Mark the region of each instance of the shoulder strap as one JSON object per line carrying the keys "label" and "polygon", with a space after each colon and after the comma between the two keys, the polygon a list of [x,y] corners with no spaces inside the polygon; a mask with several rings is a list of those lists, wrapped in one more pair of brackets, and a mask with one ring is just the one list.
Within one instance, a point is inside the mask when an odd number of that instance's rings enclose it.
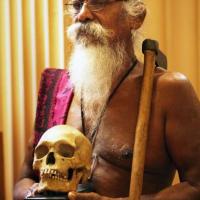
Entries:
{"label": "shoulder strap", "polygon": [[69,79],[69,74],[66,70],[60,69],[56,69],[48,68],[43,72],[41,80],[39,92],[38,96],[38,100],[36,113],[35,126],[35,135],[34,146],[36,146],[40,138],[45,131],[53,126],[60,124],[64,124],[66,120],[69,109],[73,96],[73,87]]}

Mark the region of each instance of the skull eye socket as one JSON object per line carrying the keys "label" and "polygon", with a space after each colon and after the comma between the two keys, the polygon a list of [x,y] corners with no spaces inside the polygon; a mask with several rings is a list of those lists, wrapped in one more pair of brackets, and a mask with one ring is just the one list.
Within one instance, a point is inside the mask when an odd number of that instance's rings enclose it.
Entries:
{"label": "skull eye socket", "polygon": [[73,157],[75,151],[74,147],[71,146],[67,144],[62,143],[58,145],[57,149],[57,153],[64,157]]}
{"label": "skull eye socket", "polygon": [[46,156],[49,150],[48,147],[44,145],[41,145],[39,146],[35,149],[35,153],[38,160],[39,159],[45,156],[45,154]]}

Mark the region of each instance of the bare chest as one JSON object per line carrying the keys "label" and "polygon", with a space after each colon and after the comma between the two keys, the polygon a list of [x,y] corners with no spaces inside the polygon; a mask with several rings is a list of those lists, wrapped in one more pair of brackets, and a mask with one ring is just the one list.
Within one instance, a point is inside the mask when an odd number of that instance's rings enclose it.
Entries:
{"label": "bare chest", "polygon": [[[127,189],[129,185],[132,160],[134,156],[133,147],[134,146],[135,130],[137,122],[141,80],[142,79],[133,79],[135,80],[129,79],[124,82],[113,96],[108,104],[98,127],[96,137],[94,140],[93,149],[93,153],[99,157],[97,164],[94,170],[93,179],[97,192],[113,196],[117,195],[121,196],[127,194]],[[143,191],[148,192],[154,192],[159,188],[169,185],[173,176],[173,166],[166,150],[164,138],[165,130],[165,118],[163,115],[162,101],[159,96],[159,91],[155,90],[153,93],[151,115],[149,126],[147,149],[145,164],[144,184]],[[74,100],[70,109],[67,121],[67,123],[74,126],[82,131],[82,125],[80,103]],[[119,183],[123,183],[121,187],[119,189]],[[86,134],[90,138],[90,132]]]}
{"label": "bare chest", "polygon": [[[134,143],[135,131],[137,120],[139,102],[140,86],[140,80],[136,80],[131,85],[128,81],[123,84],[114,95],[106,107],[105,111],[99,124],[94,140],[94,153],[100,156],[113,164],[126,169],[130,169],[133,155],[133,147]],[[146,160],[146,168],[152,168],[153,163],[161,161],[160,165],[164,165],[167,160],[167,156],[164,147],[163,135],[164,133],[164,123],[161,115],[161,110],[157,102],[156,95],[154,95],[152,102],[152,108],[150,124],[149,131],[148,148],[147,150],[148,152]],[[67,123],[77,128],[82,131],[82,124],[80,104],[75,99],[72,103],[68,116]],[[91,131],[86,135],[90,138]],[[159,159],[160,156],[163,159]]]}
{"label": "bare chest", "polygon": [[129,168],[130,166],[133,154],[134,134],[137,120],[138,106],[137,90],[133,90],[127,91],[120,91],[119,95],[114,96],[110,103],[107,107],[105,112],[103,116],[99,127],[97,131],[96,138],[94,144],[94,152],[102,157],[107,160],[114,162],[112,163],[121,167]]}

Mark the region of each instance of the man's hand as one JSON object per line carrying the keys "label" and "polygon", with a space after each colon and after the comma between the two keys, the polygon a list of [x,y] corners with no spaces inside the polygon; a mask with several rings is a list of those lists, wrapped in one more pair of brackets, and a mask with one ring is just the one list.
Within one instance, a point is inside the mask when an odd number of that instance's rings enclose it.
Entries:
{"label": "man's hand", "polygon": [[18,182],[15,186],[14,191],[14,198],[12,199],[17,200],[24,200],[24,198],[34,195],[36,192],[38,187],[38,183],[37,183],[33,180],[29,178],[24,178],[19,181]]}
{"label": "man's hand", "polygon": [[[101,196],[98,194],[93,192],[89,193],[81,193],[73,192],[69,192],[68,196],[69,200],[128,200],[128,197],[117,198],[113,198],[102,196]],[[153,195],[142,195],[140,199],[141,200],[153,200],[155,196],[156,195],[151,194]]]}
{"label": "man's hand", "polygon": [[38,183],[34,183],[31,187],[29,187],[25,196],[25,198],[32,197],[30,196],[35,196],[36,193],[37,195],[38,191],[38,186],[39,184]]}
{"label": "man's hand", "polygon": [[98,195],[98,194],[93,192],[89,193],[81,193],[73,192],[69,192],[68,196],[69,200],[103,200],[110,199],[105,197]]}

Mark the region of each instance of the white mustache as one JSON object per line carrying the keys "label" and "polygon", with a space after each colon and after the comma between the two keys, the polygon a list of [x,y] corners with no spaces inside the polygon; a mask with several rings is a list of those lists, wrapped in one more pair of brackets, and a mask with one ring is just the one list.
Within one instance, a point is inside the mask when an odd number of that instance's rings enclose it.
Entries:
{"label": "white mustache", "polygon": [[74,42],[78,40],[82,37],[86,35],[89,37],[91,36],[96,39],[102,41],[106,41],[108,37],[112,37],[113,33],[111,30],[103,28],[101,25],[95,22],[90,22],[84,23],[78,22],[68,27],[67,33],[69,38]]}

